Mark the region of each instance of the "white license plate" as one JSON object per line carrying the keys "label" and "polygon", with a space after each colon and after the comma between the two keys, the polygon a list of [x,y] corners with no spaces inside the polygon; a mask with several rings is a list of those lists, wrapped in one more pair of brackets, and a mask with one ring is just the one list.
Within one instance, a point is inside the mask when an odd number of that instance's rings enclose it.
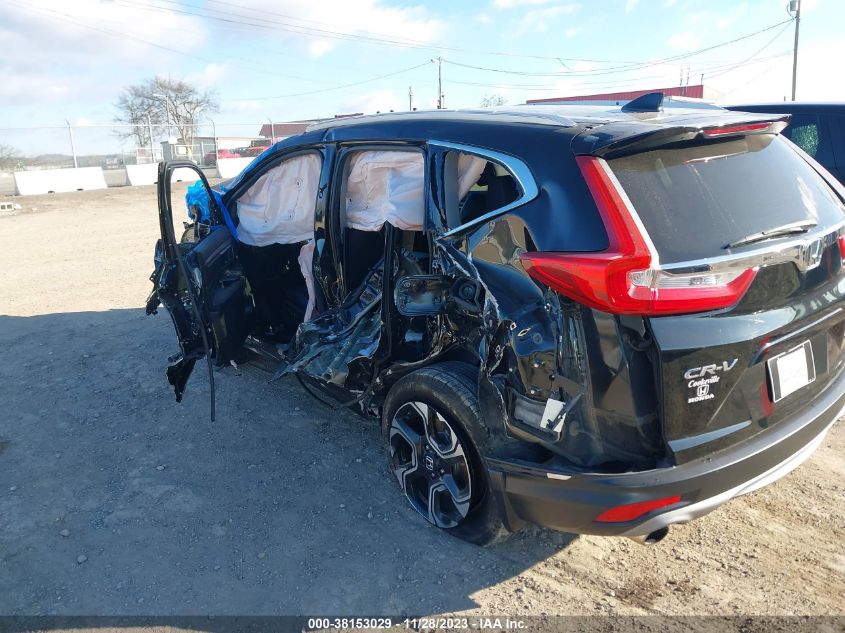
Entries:
{"label": "white license plate", "polygon": [[813,382],[816,377],[812,346],[808,340],[802,344],[782,354],[767,361],[770,382],[772,389],[773,401],[777,402]]}

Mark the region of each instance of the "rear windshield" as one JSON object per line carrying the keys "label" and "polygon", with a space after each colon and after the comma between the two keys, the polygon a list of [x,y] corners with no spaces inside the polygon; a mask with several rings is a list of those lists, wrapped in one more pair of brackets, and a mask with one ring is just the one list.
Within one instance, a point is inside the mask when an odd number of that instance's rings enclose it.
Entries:
{"label": "rear windshield", "polygon": [[782,139],[774,135],[750,135],[696,146],[668,147],[610,160],[609,165],[633,204],[664,263],[683,262],[727,253],[726,246],[752,234],[797,222],[814,221],[821,227],[834,224],[843,218],[843,206],[821,177]]}

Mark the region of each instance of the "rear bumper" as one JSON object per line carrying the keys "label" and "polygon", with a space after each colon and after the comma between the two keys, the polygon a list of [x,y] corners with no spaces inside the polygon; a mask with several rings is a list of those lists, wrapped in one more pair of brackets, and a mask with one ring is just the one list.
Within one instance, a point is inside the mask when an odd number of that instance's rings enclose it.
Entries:
{"label": "rear bumper", "polygon": [[[845,373],[843,373],[799,415],[730,448],[678,466],[624,474],[593,474],[492,458],[486,460],[494,494],[507,524],[513,530],[528,522],[571,533],[626,536],[642,536],[673,524],[683,523],[704,515],[734,497],[753,491],[782,477],[806,460],[822,441],[828,429],[845,410]],[[632,521],[621,523],[596,522],[595,518],[608,509],[622,505],[676,496],[682,497],[678,503],[648,513]]]}

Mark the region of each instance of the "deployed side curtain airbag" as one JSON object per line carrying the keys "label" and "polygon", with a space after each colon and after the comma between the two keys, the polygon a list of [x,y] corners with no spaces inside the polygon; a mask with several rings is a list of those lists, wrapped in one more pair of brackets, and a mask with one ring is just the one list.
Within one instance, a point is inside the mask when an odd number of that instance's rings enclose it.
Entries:
{"label": "deployed side curtain airbag", "polygon": [[321,167],[321,159],[319,155],[312,153],[292,157],[262,175],[237,201],[237,212],[240,223],[237,228],[237,239],[241,242],[255,246],[265,246],[276,243],[285,245],[313,239],[315,207]]}
{"label": "deployed side curtain airbag", "polygon": [[477,183],[483,172],[487,164],[487,160],[475,155],[464,153],[460,153],[458,159],[458,199],[462,201],[473,185]]}
{"label": "deployed side curtain airbag", "polygon": [[304,323],[310,321],[315,311],[315,296],[314,279],[312,270],[313,264],[313,259],[315,248],[315,244],[313,240],[303,245],[298,256],[298,262],[302,274],[305,280],[308,296],[308,301],[303,319]]}
{"label": "deployed side curtain airbag", "polygon": [[345,213],[347,227],[364,231],[379,231],[386,221],[400,230],[419,231],[423,229],[425,207],[423,189],[424,178],[423,155],[415,151],[368,151],[358,153],[351,158],[346,190]]}

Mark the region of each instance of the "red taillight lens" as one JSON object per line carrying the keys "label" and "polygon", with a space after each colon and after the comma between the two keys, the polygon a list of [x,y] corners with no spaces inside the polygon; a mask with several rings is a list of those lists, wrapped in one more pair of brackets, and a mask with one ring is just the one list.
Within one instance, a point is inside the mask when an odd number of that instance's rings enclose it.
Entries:
{"label": "red taillight lens", "polygon": [[628,522],[636,519],[655,509],[672,505],[680,501],[681,497],[676,495],[669,497],[617,506],[606,511],[599,515],[595,520],[597,522],[609,522],[617,523]]}
{"label": "red taillight lens", "polygon": [[656,259],[633,214],[600,160],[589,156],[578,156],[576,160],[595,201],[607,232],[609,247],[600,253],[561,253],[531,252],[520,255],[523,266],[531,276],[569,297],[592,308],[616,314],[659,315],[699,312],[725,308],[737,304],[756,276],[756,268],[676,274],[651,266]]}
{"label": "red taillight lens", "polygon": [[845,235],[841,235],[838,237],[838,241],[840,252],[840,253],[843,259],[845,259]]}

